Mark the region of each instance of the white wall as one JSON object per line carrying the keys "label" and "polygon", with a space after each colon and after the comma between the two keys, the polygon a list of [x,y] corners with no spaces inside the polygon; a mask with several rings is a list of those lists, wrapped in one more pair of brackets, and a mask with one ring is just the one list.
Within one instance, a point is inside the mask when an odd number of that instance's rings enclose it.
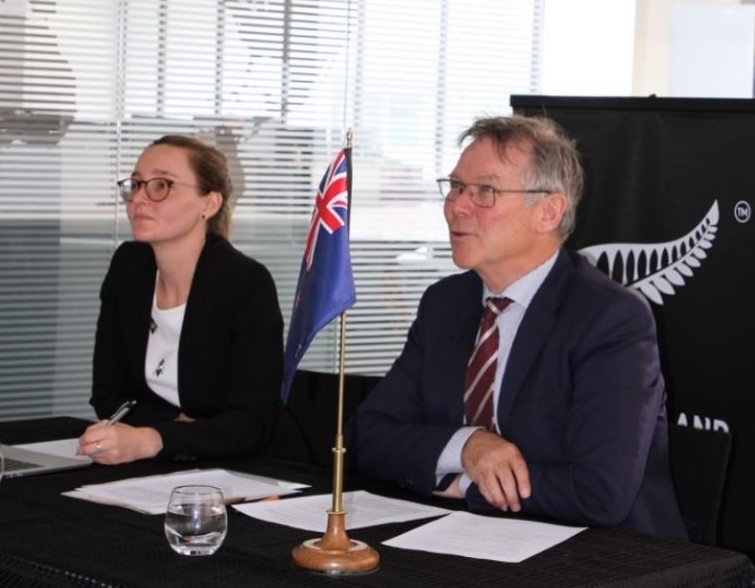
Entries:
{"label": "white wall", "polygon": [[672,12],[669,66],[669,95],[682,97],[751,98],[753,93],[753,63],[755,55],[755,6],[680,3],[675,5]]}
{"label": "white wall", "polygon": [[547,95],[614,96],[626,96],[632,94],[632,70],[635,10],[635,0],[545,0],[542,93]]}
{"label": "white wall", "polygon": [[548,95],[609,96],[647,96],[752,97],[755,38],[755,10],[752,0],[545,0],[542,93]]}

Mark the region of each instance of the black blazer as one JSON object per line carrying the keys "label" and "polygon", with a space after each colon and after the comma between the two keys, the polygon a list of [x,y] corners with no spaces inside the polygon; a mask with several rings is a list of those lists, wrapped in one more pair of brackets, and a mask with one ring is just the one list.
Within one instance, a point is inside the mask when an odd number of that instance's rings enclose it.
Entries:
{"label": "black blazer", "polygon": [[[497,417],[502,436],[517,444],[528,463],[533,495],[522,502],[523,513],[580,525],[617,526],[666,536],[686,537],[670,476],[664,383],[661,375],[654,320],[646,302],[599,272],[577,254],[562,250],[548,276],[533,298],[517,331],[501,386]],[[435,468],[442,450],[463,422],[463,379],[482,312],[482,282],[475,272],[465,272],[441,280],[426,290],[401,356],[362,404],[352,424],[354,437],[352,457],[359,472],[392,481],[428,496],[435,487]],[[472,510],[490,508],[473,483],[466,497]]]}
{"label": "black blazer", "polygon": [[[266,446],[279,409],[283,353],[283,323],[274,282],[269,272],[262,264],[245,256],[222,237],[209,234],[197,264],[186,306],[178,353],[178,390],[181,408],[174,407],[152,392],[145,381],[145,361],[157,267],[152,249],[147,243],[125,242],[114,253],[100,292],[101,305],[95,342],[91,404],[100,418],[106,418],[126,399],[136,399],[139,403],[123,421],[131,425],[151,425],[161,434],[164,446],[157,458],[185,460],[259,451]],[[190,423],[174,421],[180,411],[196,420]]]}

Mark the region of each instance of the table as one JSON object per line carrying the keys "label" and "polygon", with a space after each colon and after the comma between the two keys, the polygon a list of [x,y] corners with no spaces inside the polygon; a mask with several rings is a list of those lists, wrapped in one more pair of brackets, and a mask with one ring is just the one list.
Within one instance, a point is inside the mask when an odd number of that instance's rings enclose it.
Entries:
{"label": "table", "polygon": [[[3,480],[0,486],[0,585],[4,588],[91,586],[151,587],[180,586],[187,588],[213,586],[233,587],[300,586],[388,586],[459,586],[482,585],[516,587],[640,586],[644,587],[755,586],[755,569],[746,554],[674,540],[668,540],[615,529],[590,529],[519,564],[507,564],[391,548],[380,543],[425,522],[415,521],[350,531],[349,537],[367,542],[380,552],[380,569],[372,574],[333,578],[293,568],[290,563],[291,550],[303,541],[320,535],[256,520],[229,509],[229,530],[225,543],[214,556],[198,558],[175,555],[163,538],[163,518],[61,496],[61,492],[86,484],[197,467],[221,467],[267,475],[313,485],[311,493],[330,493],[330,469],[267,458],[243,458],[203,463],[176,463],[142,462],[113,467],[99,466],[33,477]],[[76,418],[56,418],[0,423],[0,437],[8,444],[77,436],[87,423]],[[380,485],[380,493],[422,501],[397,489]],[[375,491],[368,481],[347,479],[346,490],[361,487]],[[323,532],[327,516],[323,513]]]}

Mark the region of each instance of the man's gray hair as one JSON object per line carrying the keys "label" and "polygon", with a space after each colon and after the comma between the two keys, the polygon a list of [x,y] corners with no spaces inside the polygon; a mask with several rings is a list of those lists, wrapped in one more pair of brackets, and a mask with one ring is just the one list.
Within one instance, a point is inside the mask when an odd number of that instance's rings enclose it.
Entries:
{"label": "man's gray hair", "polygon": [[[569,137],[557,123],[547,118],[512,115],[508,116],[478,118],[459,138],[460,147],[468,138],[474,141],[485,138],[490,139],[497,147],[503,159],[507,146],[514,145],[525,149],[531,153],[531,161],[520,179],[524,189],[563,193],[566,198],[567,204],[558,232],[563,242],[574,230],[577,206],[581,198],[584,184],[584,175],[575,141]],[[544,194],[527,194],[527,204],[532,205],[538,200],[544,197]]]}

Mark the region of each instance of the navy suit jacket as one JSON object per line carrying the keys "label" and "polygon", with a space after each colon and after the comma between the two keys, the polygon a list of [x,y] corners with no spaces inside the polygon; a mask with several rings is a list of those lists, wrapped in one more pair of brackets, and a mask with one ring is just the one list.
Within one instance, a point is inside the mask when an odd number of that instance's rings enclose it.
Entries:
{"label": "navy suit jacket", "polygon": [[145,361],[157,267],[151,247],[146,243],[125,242],[115,251],[101,289],[101,305],[97,328],[93,366],[93,386],[91,402],[99,418],[107,418],[124,400],[135,399],[139,402],[123,421],[131,425],[151,425],[161,434],[164,446],[158,458],[186,460],[260,451],[268,444],[279,409],[283,354],[283,323],[274,282],[267,268],[233,248],[223,237],[208,234],[195,271],[186,305],[178,352],[178,393],[182,412],[196,420],[190,423],[174,421],[180,410],[152,392],[145,380]]}
{"label": "navy suit jacket", "polygon": [[[533,494],[521,503],[523,513],[580,525],[622,527],[665,536],[686,537],[669,472],[664,384],[660,369],[654,319],[645,300],[608,278],[579,255],[561,250],[551,271],[531,301],[515,337],[501,387],[496,416],[501,435],[518,446],[528,463]],[[428,496],[436,486],[435,468],[443,448],[463,423],[463,385],[466,363],[472,351],[482,311],[482,282],[474,271],[447,277],[426,290],[400,357],[360,407],[351,424],[352,464],[361,473],[395,482]],[[473,484],[466,496],[471,509],[491,508]]]}

